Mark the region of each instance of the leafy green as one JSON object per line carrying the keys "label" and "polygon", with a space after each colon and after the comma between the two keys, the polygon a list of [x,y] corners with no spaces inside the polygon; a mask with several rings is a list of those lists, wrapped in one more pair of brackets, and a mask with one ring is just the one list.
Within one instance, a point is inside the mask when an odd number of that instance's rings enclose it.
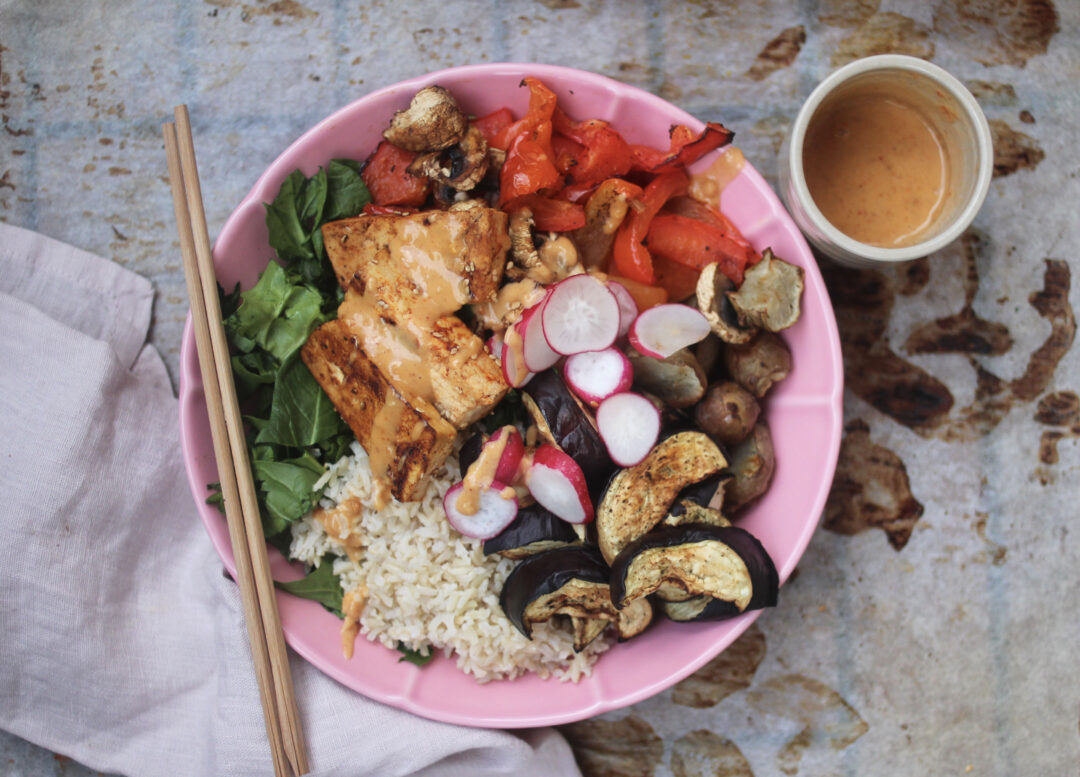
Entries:
{"label": "leafy green", "polygon": [[327,166],[326,173],[328,188],[324,216],[324,221],[331,221],[352,216],[360,212],[371,200],[370,194],[361,176],[361,165],[353,160],[341,159],[332,159]]}
{"label": "leafy green", "polygon": [[256,443],[273,443],[298,448],[313,446],[342,432],[344,425],[329,399],[302,361],[294,353],[281,367],[277,375],[268,424],[261,430],[256,438]]}
{"label": "leafy green", "polygon": [[311,330],[328,318],[322,313],[323,297],[318,291],[291,278],[281,266],[271,262],[261,276],[255,287],[241,294],[242,302],[234,314],[227,319],[226,328],[234,345],[242,352],[249,353],[257,346],[269,352],[281,363],[304,344]]}
{"label": "leafy green", "polygon": [[328,555],[323,557],[318,567],[314,569],[305,577],[295,581],[287,582],[274,582],[277,587],[294,595],[319,602],[324,607],[339,617],[343,618],[343,594],[340,576],[334,574],[332,556]]}
{"label": "leafy green", "polygon": [[481,425],[489,435],[504,425],[527,421],[527,413],[519,392],[513,389],[509,389],[503,399],[488,416],[481,420]]}
{"label": "leafy green", "polygon": [[276,198],[266,206],[266,219],[269,235],[269,242],[282,260],[289,262],[304,258],[313,258],[309,240],[310,230],[305,230],[301,223],[297,203],[304,188],[305,178],[299,170],[295,170],[284,180]]}
{"label": "leafy green", "polygon": [[403,654],[401,658],[397,662],[409,662],[419,667],[423,667],[433,659],[434,653],[429,651],[428,655],[423,655],[406,647],[401,642],[397,642],[396,649]]}
{"label": "leafy green", "polygon": [[261,491],[266,514],[263,515],[264,529],[269,537],[276,534],[309,511],[319,495],[315,490],[314,485],[324,473],[324,466],[308,452],[294,459],[276,460],[261,457],[252,460],[252,468]]}

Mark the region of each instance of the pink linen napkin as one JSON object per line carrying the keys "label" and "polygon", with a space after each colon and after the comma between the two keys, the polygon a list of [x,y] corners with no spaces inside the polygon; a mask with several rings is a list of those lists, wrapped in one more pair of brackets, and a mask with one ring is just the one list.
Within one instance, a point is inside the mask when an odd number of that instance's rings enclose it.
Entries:
{"label": "pink linen napkin", "polygon": [[[159,353],[146,342],[153,292],[149,282],[111,262],[28,231],[0,223],[0,565],[0,728],[100,770],[144,776],[271,774],[272,767],[237,589],[222,573],[222,567],[196,515],[183,471],[177,427],[177,403]],[[294,655],[292,665],[313,775],[462,775],[581,776],[565,741],[551,729],[512,733],[465,728],[428,721],[366,699],[340,685]]]}

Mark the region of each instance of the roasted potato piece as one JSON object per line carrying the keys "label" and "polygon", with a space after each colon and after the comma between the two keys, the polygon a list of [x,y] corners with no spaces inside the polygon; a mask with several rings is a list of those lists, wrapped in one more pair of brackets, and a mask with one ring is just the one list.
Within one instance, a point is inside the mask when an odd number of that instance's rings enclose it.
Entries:
{"label": "roasted potato piece", "polygon": [[657,397],[669,406],[675,408],[687,408],[700,401],[706,392],[707,381],[705,373],[690,349],[681,349],[665,359],[661,359],[643,355],[634,351],[627,355],[633,367],[635,386]]}
{"label": "roasted potato piece", "polygon": [[759,399],[763,397],[774,384],[786,378],[790,373],[792,366],[790,350],[779,336],[767,331],[761,331],[752,341],[744,345],[728,345],[725,349],[723,355],[724,364],[733,380]]}
{"label": "roasted potato piece", "polygon": [[727,446],[735,446],[749,435],[760,414],[760,406],[752,394],[731,380],[711,385],[705,397],[695,408],[695,421],[697,426]]}

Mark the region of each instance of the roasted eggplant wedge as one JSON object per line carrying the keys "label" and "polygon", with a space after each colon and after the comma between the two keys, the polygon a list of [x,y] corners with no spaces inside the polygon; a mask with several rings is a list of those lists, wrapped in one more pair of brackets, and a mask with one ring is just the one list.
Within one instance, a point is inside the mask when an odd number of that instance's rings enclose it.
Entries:
{"label": "roasted eggplant wedge", "polygon": [[544,551],[579,543],[579,537],[573,526],[553,514],[538,503],[520,508],[514,521],[502,532],[496,536],[484,541],[484,553],[489,555],[496,553],[511,559],[521,559]]}
{"label": "roasted eggplant wedge", "polygon": [[574,638],[574,652],[580,652],[603,633],[612,621],[605,618],[585,618],[574,616],[570,616]]}
{"label": "roasted eggplant wedge", "polygon": [[558,614],[570,615],[577,618],[614,620],[614,612],[608,584],[609,570],[595,549],[583,547],[566,547],[543,552],[524,559],[511,572],[504,583],[500,596],[500,605],[509,619],[521,633],[530,638],[534,623],[545,621]]}
{"label": "roasted eggplant wedge", "polygon": [[[680,590],[688,594],[687,598],[706,597],[731,604],[735,610],[719,618],[776,604],[779,585],[777,571],[770,557],[758,540],[742,528],[686,524],[679,526],[658,528],[627,546],[611,566],[611,599],[620,609],[665,587],[671,592]],[[700,619],[707,606],[689,619]]]}
{"label": "roasted eggplant wedge", "polygon": [[608,485],[596,512],[596,528],[599,548],[605,560],[610,564],[628,544],[647,533],[663,520],[678,494],[687,486],[700,482],[726,468],[727,461],[722,451],[706,434],[696,431],[682,431],[668,437],[656,445],[650,454],[640,464],[617,472]]}
{"label": "roasted eggplant wedge", "polygon": [[585,476],[591,496],[595,502],[616,466],[611,460],[606,448],[592,420],[585,409],[570,392],[556,370],[547,370],[536,375],[523,389],[525,405],[537,426],[541,437],[555,444],[577,462]]}
{"label": "roasted eggplant wedge", "polygon": [[653,620],[654,610],[652,602],[645,597],[632,602],[617,612],[616,629],[619,641],[623,642],[637,636],[646,630]]}

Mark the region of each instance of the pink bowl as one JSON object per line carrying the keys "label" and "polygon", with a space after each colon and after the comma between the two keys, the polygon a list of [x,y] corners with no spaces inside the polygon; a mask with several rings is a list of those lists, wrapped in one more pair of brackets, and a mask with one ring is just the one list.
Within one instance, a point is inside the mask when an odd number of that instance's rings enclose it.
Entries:
{"label": "pink bowl", "polygon": [[[316,603],[279,593],[278,600],[287,642],[302,656],[339,682],[371,698],[435,720],[484,727],[522,727],[566,723],[635,703],[663,690],[695,671],[734,641],[759,616],[757,611],[723,622],[691,624],[660,623],[640,638],[619,645],[601,657],[590,677],[575,685],[531,676],[480,685],[441,656],[422,669],[399,661],[399,654],[359,638],[353,660],[344,660],[340,651],[339,621]],[[758,537],[775,560],[782,582],[789,577],[806,547],[822,513],[838,455],[842,417],[842,362],[834,314],[817,266],[804,239],[762,177],[748,164],[724,192],[723,210],[758,250],[771,246],[778,255],[806,269],[802,319],[783,334],[793,353],[794,372],[768,396],[766,415],[772,429],[778,464],[771,490],[738,522]],[[480,116],[506,105],[519,117],[527,109],[528,93],[518,85],[525,74],[537,77],[557,93],[560,105],[573,117],[608,119],[629,141],[667,148],[669,126],[679,122],[700,130],[702,122],[650,93],[591,73],[545,65],[493,64],[454,68],[416,78],[376,91],[340,110],[304,134],[270,165],[226,222],[213,250],[218,277],[224,287],[251,286],[273,255],[268,243],[263,204],[272,200],[284,178],[297,167],[309,176],[333,157],[365,158],[374,148],[393,111],[403,108],[418,89],[436,82],[450,89],[468,111]],[[236,572],[226,524],[215,508],[206,505],[207,484],[218,479],[190,318],[181,351],[180,418],[182,445],[190,486],[203,522],[227,569]],[[302,572],[272,550],[272,563],[276,579],[295,579]],[[697,170],[709,164],[710,156],[693,167]]]}

